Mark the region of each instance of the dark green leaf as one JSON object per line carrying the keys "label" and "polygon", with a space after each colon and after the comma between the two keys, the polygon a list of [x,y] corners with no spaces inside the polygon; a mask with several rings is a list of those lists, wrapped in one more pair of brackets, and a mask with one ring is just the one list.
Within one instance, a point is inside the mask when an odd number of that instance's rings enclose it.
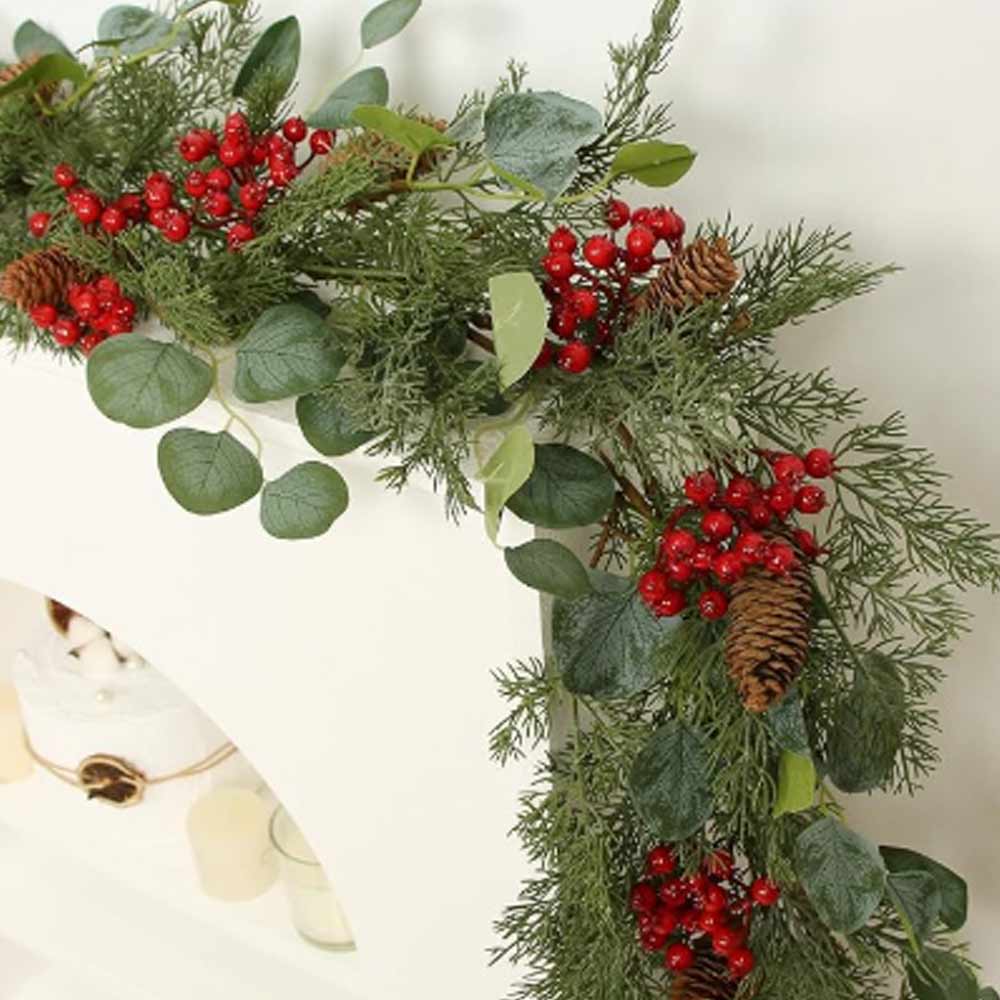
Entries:
{"label": "dark green leaf", "polygon": [[767,711],[765,718],[768,726],[778,746],[793,753],[811,756],[811,750],[803,713],[801,699],[797,689],[791,689],[782,700]]}
{"label": "dark green leaf", "polygon": [[887,879],[887,896],[897,911],[914,950],[919,951],[923,942],[932,934],[938,922],[942,905],[941,895],[934,877],[925,872],[914,871],[895,874],[890,872]]}
{"label": "dark green leaf", "polygon": [[524,425],[518,425],[509,431],[503,441],[486,462],[478,474],[484,485],[484,516],[487,533],[491,540],[496,541],[500,523],[500,513],[512,494],[517,491],[530,476],[535,460],[535,446],[530,433]]}
{"label": "dark green leaf", "polygon": [[286,91],[294,80],[298,67],[301,48],[301,32],[297,17],[291,16],[272,23],[262,34],[241,67],[233,87],[234,96],[241,96],[246,93],[257,75],[262,71],[266,72]]}
{"label": "dark green leaf", "polygon": [[321,462],[309,461],[294,467],[277,479],[264,484],[261,500],[261,521],[264,528],[272,536],[283,539],[303,539],[316,537],[326,532],[337,518],[346,511],[349,501],[348,487],[342,476],[335,469]]}
{"label": "dark green leaf", "polygon": [[535,278],[528,272],[515,272],[491,277],[489,287],[494,343],[500,366],[500,382],[503,387],[509,387],[530,370],[541,349],[546,333],[548,306]]}
{"label": "dark green leaf", "polygon": [[300,428],[309,444],[324,456],[343,456],[355,450],[376,436],[376,432],[364,429],[358,429],[332,392],[320,392],[299,397],[296,404],[296,414]]}
{"label": "dark green leaf", "polygon": [[29,19],[21,23],[14,34],[14,48],[18,58],[24,60],[37,56],[55,53],[67,56],[72,58],[72,54],[62,41],[44,29],[34,21]]}
{"label": "dark green leaf", "polygon": [[905,689],[896,666],[888,657],[878,654],[869,654],[856,672],[852,689],[840,702],[834,712],[832,729],[827,746],[827,764],[830,776],[836,786],[844,792],[853,793],[868,791],[887,782],[891,777],[901,740],[906,708]]}
{"label": "dark green leaf", "polygon": [[779,760],[779,782],[773,812],[774,818],[779,818],[784,814],[801,812],[812,807],[814,799],[816,782],[816,771],[811,757],[784,750]]}
{"label": "dark green leaf", "polygon": [[384,68],[375,66],[361,70],[336,87],[315,112],[310,115],[309,124],[317,128],[337,129],[347,127],[354,124],[353,113],[360,105],[372,105],[383,106],[387,104],[389,96],[389,83]]}
{"label": "dark green leaf", "polygon": [[537,590],[569,600],[591,593],[592,588],[587,571],[575,554],[559,542],[547,539],[536,539],[517,547],[505,549],[505,560],[512,574],[524,584]]}
{"label": "dark green leaf", "polygon": [[654,836],[665,841],[677,842],[695,834],[710,817],[713,805],[710,784],[709,760],[702,734],[681,721],[673,720],[660,727],[637,757],[630,775],[630,791],[638,813]]}
{"label": "dark green leaf", "polygon": [[918,852],[903,848],[882,845],[880,852],[889,871],[893,873],[924,872],[934,877],[941,896],[941,920],[950,931],[959,931],[966,924],[968,907],[968,889],[965,880],[944,865]]}
{"label": "dark green leaf", "polygon": [[926,948],[918,959],[912,959],[908,966],[908,984],[918,1000],[979,1000],[979,989],[974,975],[968,966],[952,953],[936,949]]}
{"label": "dark green leaf", "polygon": [[1000,996],[994,988],[990,987],[989,988],[985,988],[980,991],[978,1000],[1000,1000]]}
{"label": "dark green leaf", "polygon": [[112,47],[124,55],[131,55],[156,47],[165,46],[174,34],[173,43],[180,44],[187,35],[183,30],[175,31],[173,23],[163,15],[136,5],[119,5],[106,10],[98,22],[98,40],[107,43],[102,52]]}
{"label": "dark green leaf", "polygon": [[177,344],[160,342],[133,335],[111,338],[100,345],[90,356],[87,365],[87,386],[95,405],[109,419],[137,428],[148,428],[169,422],[193,410],[207,397],[213,382],[213,372],[209,365]]}
{"label": "dark green leaf", "polygon": [[834,931],[851,934],[864,926],[880,904],[885,892],[886,870],[876,847],[868,841],[833,818],[828,817],[815,822],[798,836],[795,849],[796,871],[808,896],[822,919]]}
{"label": "dark green leaf", "polygon": [[163,482],[173,498],[188,511],[201,515],[215,514],[234,508],[249,500],[260,491],[263,481],[262,471],[258,459],[228,432],[210,433],[181,427],[168,432],[160,441],[158,452],[158,465]]}
{"label": "dark green leaf", "polygon": [[377,105],[361,104],[354,109],[351,117],[355,123],[381,135],[401,146],[414,155],[419,155],[434,147],[454,145],[454,140],[446,134],[416,119]]}
{"label": "dark green leaf", "polygon": [[421,0],[385,0],[366,14],[362,22],[361,31],[362,45],[364,49],[370,49],[390,39],[400,32],[416,14],[421,5]]}
{"label": "dark green leaf", "polygon": [[550,199],[556,198],[566,190],[580,166],[575,151],[594,141],[604,132],[601,114],[589,105],[554,92],[525,92],[499,95],[491,102],[485,113],[485,151],[490,162],[505,179],[517,178],[530,189],[536,189]]}
{"label": "dark green leaf", "polygon": [[616,488],[614,480],[603,464],[582,452],[563,443],[537,446],[535,467],[529,480],[508,502],[509,509],[523,520],[536,525],[553,529],[587,526],[597,522],[607,513],[613,501]]}
{"label": "dark green leaf", "polygon": [[620,148],[612,163],[611,170],[615,176],[624,175],[651,187],[666,187],[675,183],[685,175],[693,164],[696,154],[685,145],[664,143],[660,141],[643,141],[629,144]]}
{"label": "dark green leaf", "polygon": [[311,309],[300,304],[286,304],[270,308],[262,314],[238,347],[235,380],[235,393],[242,400],[254,403],[286,398],[312,392],[329,385],[336,379],[344,362],[344,357],[329,326]]}
{"label": "dark green leaf", "polygon": [[58,53],[52,53],[42,57],[36,62],[0,88],[0,98],[19,92],[33,90],[47,83],[52,83],[67,80],[75,84],[81,83],[86,77],[86,69],[74,59]]}
{"label": "dark green leaf", "polygon": [[597,592],[570,601],[556,600],[553,610],[553,654],[564,684],[573,693],[589,695],[601,700],[629,697],[648,688],[658,677],[657,653],[679,624],[681,619],[656,619],[644,604],[632,582],[621,578],[606,576],[598,579]]}

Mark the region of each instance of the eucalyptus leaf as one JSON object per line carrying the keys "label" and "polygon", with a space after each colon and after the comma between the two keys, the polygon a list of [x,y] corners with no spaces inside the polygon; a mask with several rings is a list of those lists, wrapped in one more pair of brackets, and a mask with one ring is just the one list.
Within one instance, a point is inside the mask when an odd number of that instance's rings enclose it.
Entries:
{"label": "eucalyptus leaf", "polygon": [[87,76],[85,68],[73,58],[59,53],[51,53],[43,56],[12,80],[0,87],[0,98],[23,91],[31,91],[45,84],[66,80],[79,85]]}
{"label": "eucalyptus leaf", "polygon": [[659,678],[658,653],[680,623],[680,619],[657,619],[650,613],[630,580],[607,576],[596,578],[599,582],[595,592],[572,601],[556,600],[553,607],[552,630],[553,655],[564,684],[571,692],[605,700],[629,697],[646,689]]}
{"label": "eucalyptus leaf", "polygon": [[351,126],[355,123],[352,116],[357,108],[362,105],[384,106],[388,103],[389,93],[389,80],[383,67],[376,66],[362,69],[337,86],[324,101],[316,111],[309,116],[309,124],[315,128],[337,129]]}
{"label": "eucalyptus leaf", "polygon": [[629,779],[630,791],[638,813],[654,836],[665,841],[674,842],[686,839],[701,829],[711,815],[713,804],[710,788],[709,758],[702,734],[681,721],[672,720],[660,727],[636,758]]}
{"label": "eucalyptus leaf", "polygon": [[989,987],[980,990],[978,1000],[1000,1000],[1000,996],[994,988]]}
{"label": "eucalyptus leaf", "polygon": [[337,399],[334,393],[328,391],[308,394],[300,397],[296,403],[296,414],[299,425],[308,443],[320,453],[327,456],[340,456],[354,451],[376,436],[376,431],[357,428],[350,416]]}
{"label": "eucalyptus leaf", "polygon": [[524,425],[518,425],[509,431],[499,446],[485,463],[479,473],[479,477],[484,483],[484,516],[487,533],[492,541],[496,541],[500,523],[500,513],[512,494],[518,490],[531,474],[535,459],[535,446],[530,433]]}
{"label": "eucalyptus leaf", "polygon": [[135,428],[148,428],[169,422],[193,410],[208,396],[213,382],[213,371],[208,364],[177,344],[154,341],[135,335],[110,338],[99,346],[87,361],[87,386],[95,405],[108,418]]}
{"label": "eucalyptus leaf", "polygon": [[558,541],[547,539],[535,539],[516,547],[505,548],[505,560],[510,571],[519,581],[532,588],[567,600],[571,600],[593,592],[587,571],[576,555]]}
{"label": "eucalyptus leaf", "polygon": [[879,850],[890,873],[925,872],[933,877],[938,887],[941,898],[941,920],[950,931],[958,931],[966,924],[968,909],[968,889],[966,881],[948,867],[918,852],[903,848],[882,845]]}
{"label": "eucalyptus leaf", "polygon": [[918,1000],[979,1000],[980,994],[976,979],[970,968],[952,953],[937,949],[925,948],[918,959],[911,959],[907,971],[908,985]]}
{"label": "eucalyptus leaf", "polygon": [[336,379],[344,362],[344,356],[330,327],[309,307],[295,302],[269,308],[262,314],[238,347],[234,389],[240,399],[254,403],[286,398],[312,392],[329,385]]}
{"label": "eucalyptus leaf", "polygon": [[72,58],[72,54],[61,40],[43,28],[34,21],[29,19],[21,23],[15,31],[13,43],[17,57],[22,61],[32,57],[56,53]]}
{"label": "eucalyptus leaf", "polygon": [[171,20],[161,14],[143,7],[132,5],[117,5],[106,10],[99,19],[97,35],[98,40],[105,43],[100,50],[105,54],[112,48],[125,55],[133,55],[165,44],[172,39],[174,45],[181,44],[187,35],[185,29],[177,30]]}
{"label": "eucalyptus leaf", "polygon": [[264,484],[261,500],[261,521],[264,528],[272,536],[283,539],[304,539],[316,537],[326,532],[338,517],[346,511],[349,503],[348,485],[338,471],[321,462],[308,461],[295,466],[279,478]]}
{"label": "eucalyptus leaf", "polygon": [[831,733],[828,741],[826,762],[831,779],[840,790],[849,793],[866,792],[887,782],[891,777],[901,741],[906,709],[905,686],[893,661],[884,655],[873,653],[866,656],[860,668],[856,670],[852,689],[839,703],[834,711]]}
{"label": "eucalyptus leaf", "polygon": [[161,477],[169,493],[187,511],[201,515],[216,514],[236,507],[248,501],[260,491],[263,481],[261,466],[257,458],[228,432],[210,433],[187,428],[179,428],[167,432],[158,445],[158,464]]}
{"label": "eucalyptus leaf", "polygon": [[493,99],[486,110],[484,122],[485,152],[492,166],[506,179],[517,179],[552,200],[564,192],[580,167],[576,151],[593,142],[603,134],[604,126],[600,113],[590,105],[555,92],[530,92],[503,94]]}
{"label": "eucalyptus leaf", "polygon": [[686,174],[693,164],[696,154],[685,145],[667,143],[660,141],[642,141],[628,144],[619,149],[611,164],[611,171],[614,176],[627,176],[651,187],[665,187],[674,184]]}
{"label": "eucalyptus leaf", "polygon": [[354,123],[378,134],[401,146],[415,156],[419,155],[435,147],[454,145],[454,140],[445,133],[412,117],[400,114],[387,108],[371,104],[362,104],[355,107],[351,117]]}
{"label": "eucalyptus leaf", "polygon": [[363,49],[370,49],[390,39],[399,33],[415,15],[421,6],[421,0],[385,0],[366,14],[361,24],[361,36]]}
{"label": "eucalyptus leaf", "polygon": [[489,286],[494,343],[500,366],[500,382],[503,387],[509,387],[529,371],[537,358],[545,338],[548,309],[544,296],[534,277],[528,272],[516,272],[490,277]]}
{"label": "eucalyptus leaf", "polygon": [[914,871],[895,874],[890,872],[887,879],[887,895],[898,913],[914,950],[919,952],[923,941],[930,937],[938,923],[942,906],[941,895],[934,877],[925,872]]}
{"label": "eucalyptus leaf", "polygon": [[804,756],[811,756],[811,751],[808,734],[804,718],[801,699],[798,690],[793,688],[785,696],[782,700],[768,710],[765,715],[765,720],[776,743],[784,750]]}
{"label": "eucalyptus leaf", "polygon": [[554,529],[588,526],[597,522],[607,513],[613,502],[616,488],[614,480],[603,464],[583,452],[564,444],[549,444],[537,446],[534,470],[526,483],[508,502],[509,509],[523,520],[538,526]]}
{"label": "eucalyptus leaf", "polygon": [[779,760],[779,782],[773,812],[774,818],[779,818],[785,814],[801,812],[812,807],[814,801],[817,776],[815,767],[811,757],[784,750]]}
{"label": "eucalyptus leaf", "polygon": [[867,840],[830,816],[817,821],[802,832],[797,839],[795,847],[796,870],[803,887],[820,916],[830,929],[847,934],[855,932],[865,925],[882,901],[885,892],[886,870],[877,848]]}
{"label": "eucalyptus leaf", "polygon": [[233,95],[239,97],[245,94],[259,73],[266,72],[286,91],[294,81],[298,68],[301,50],[301,31],[297,17],[289,16],[273,23],[263,32],[241,66],[233,87]]}

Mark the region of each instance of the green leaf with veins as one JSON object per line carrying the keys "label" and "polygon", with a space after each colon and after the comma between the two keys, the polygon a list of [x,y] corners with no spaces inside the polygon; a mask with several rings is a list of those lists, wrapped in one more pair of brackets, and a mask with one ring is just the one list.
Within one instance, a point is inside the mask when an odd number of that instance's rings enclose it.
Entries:
{"label": "green leaf with veins", "polygon": [[499,531],[501,511],[511,496],[530,476],[535,459],[535,446],[530,433],[525,426],[519,425],[509,431],[502,442],[486,462],[477,476],[484,483],[484,514],[487,533],[491,540],[495,542]]}
{"label": "green leaf with veins", "polygon": [[329,390],[300,396],[296,403],[296,414],[299,425],[308,443],[320,453],[327,456],[340,456],[354,451],[375,437],[377,432],[356,427],[351,417],[338,401],[334,392]]}
{"label": "green leaf with veins", "polygon": [[933,859],[913,850],[883,845],[880,852],[889,871],[894,873],[924,872],[933,877],[940,893],[942,903],[940,916],[944,925],[953,932],[961,929],[966,924],[968,908],[968,888],[965,880],[949,868]]}
{"label": "green leaf with veins", "polygon": [[569,600],[591,593],[592,587],[587,571],[575,554],[559,542],[549,539],[535,539],[520,546],[505,548],[505,561],[512,574],[521,582],[534,589]]}
{"label": "green leaf with veins", "polygon": [[295,466],[279,478],[264,485],[261,497],[261,522],[266,531],[274,537],[284,539],[306,539],[316,537],[326,532],[338,517],[346,511],[349,503],[348,485],[338,471],[321,462],[309,461]]}
{"label": "green leaf with veins", "polygon": [[308,120],[310,125],[317,128],[336,129],[349,127],[355,124],[353,117],[355,110],[362,105],[386,106],[389,98],[389,82],[384,69],[377,66],[363,69],[353,75],[336,87],[315,112],[310,115]]}
{"label": "green leaf with veins", "polygon": [[900,873],[889,873],[887,880],[887,895],[900,917],[904,929],[915,952],[919,952],[924,941],[929,938],[935,929],[941,914],[942,898],[934,877],[925,872],[913,871]]}

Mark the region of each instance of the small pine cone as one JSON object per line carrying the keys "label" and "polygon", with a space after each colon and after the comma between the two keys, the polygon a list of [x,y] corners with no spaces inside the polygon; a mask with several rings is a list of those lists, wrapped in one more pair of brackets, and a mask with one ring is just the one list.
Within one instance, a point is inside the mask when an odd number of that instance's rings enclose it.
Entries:
{"label": "small pine cone", "polygon": [[688,307],[699,305],[708,300],[727,297],[739,278],[739,272],[730,252],[728,242],[723,236],[710,241],[700,238],[688,245],[681,253],[670,258],[662,267],[659,273],[638,297],[633,306],[634,313],[650,310],[668,309],[677,313]]}
{"label": "small pine cone", "polygon": [[[387,174],[390,181],[400,181],[405,179],[412,157],[408,150],[396,143],[374,132],[364,131],[340,146],[335,147],[324,159],[328,167],[339,166],[356,159],[362,159]],[[415,172],[416,177],[428,174],[447,152],[447,147],[436,147],[424,153],[418,162]],[[447,128],[447,121],[429,116],[417,116],[416,120],[443,133]]]}
{"label": "small pine cone", "polygon": [[738,687],[741,698],[748,711],[761,714],[783,697],[802,669],[809,648],[812,595],[810,571],[800,561],[785,576],[776,576],[759,569],[752,570],[732,586],[729,608],[729,621],[725,642],[725,657],[731,677]]}
{"label": "small pine cone", "polygon": [[14,80],[38,61],[39,56],[33,55],[21,61],[4,66],[0,70],[0,86],[6,85]]}
{"label": "small pine cone", "polygon": [[60,304],[65,301],[69,286],[83,280],[84,272],[80,265],[57,247],[31,252],[9,263],[0,275],[0,297],[16,305],[26,312],[40,304]]}
{"label": "small pine cone", "polygon": [[671,983],[670,1000],[733,1000],[737,992],[738,984],[728,973],[725,962],[714,955],[706,953],[699,955],[693,967],[674,976]]}

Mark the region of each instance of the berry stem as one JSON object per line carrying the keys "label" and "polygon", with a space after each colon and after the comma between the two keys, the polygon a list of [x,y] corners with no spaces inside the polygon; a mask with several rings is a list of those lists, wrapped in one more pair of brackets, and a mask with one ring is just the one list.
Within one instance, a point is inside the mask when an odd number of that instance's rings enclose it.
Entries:
{"label": "berry stem", "polygon": [[493,354],[497,353],[492,339],[482,332],[474,328],[469,327],[466,332],[467,339],[489,353]]}

